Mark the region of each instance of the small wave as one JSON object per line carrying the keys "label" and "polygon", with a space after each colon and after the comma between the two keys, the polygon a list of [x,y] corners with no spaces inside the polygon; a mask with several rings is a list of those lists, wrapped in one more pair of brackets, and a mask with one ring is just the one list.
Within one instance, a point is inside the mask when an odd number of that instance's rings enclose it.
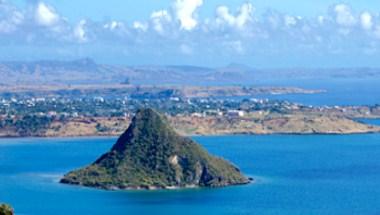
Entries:
{"label": "small wave", "polygon": [[59,182],[59,181],[63,176],[62,174],[58,173],[48,173],[34,172],[31,172],[27,173],[22,173],[17,175],[16,177],[28,178],[40,180],[52,182]]}
{"label": "small wave", "polygon": [[63,176],[62,174],[52,173],[42,173],[40,174],[35,174],[38,175],[40,177],[53,180],[55,182],[59,182],[59,181]]}

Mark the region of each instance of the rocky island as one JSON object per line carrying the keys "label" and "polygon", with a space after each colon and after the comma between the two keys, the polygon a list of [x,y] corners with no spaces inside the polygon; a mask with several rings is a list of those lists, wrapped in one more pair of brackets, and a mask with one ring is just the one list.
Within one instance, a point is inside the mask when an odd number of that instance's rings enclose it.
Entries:
{"label": "rocky island", "polygon": [[221,187],[225,186],[245,184],[249,183],[249,179],[243,175],[237,167],[222,159],[211,155],[198,144],[189,138],[177,134],[175,130],[170,127],[164,116],[151,109],[139,109],[126,132],[122,134],[110,151],[102,156],[92,164],[85,168],[73,171],[67,174],[61,179],[61,183],[91,187],[110,190],[121,189],[125,190],[132,189],[165,189],[198,187]]}

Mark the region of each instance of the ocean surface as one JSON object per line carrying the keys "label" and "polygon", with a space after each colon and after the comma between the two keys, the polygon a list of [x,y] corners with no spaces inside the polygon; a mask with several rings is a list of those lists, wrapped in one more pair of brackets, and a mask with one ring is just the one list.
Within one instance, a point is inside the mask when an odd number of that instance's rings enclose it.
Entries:
{"label": "ocean surface", "polygon": [[380,119],[357,119],[358,122],[370,125],[379,126],[380,126]]}
{"label": "ocean surface", "polygon": [[54,215],[81,214],[102,215],[106,214],[119,215],[184,215],[188,214],[215,215],[380,215],[380,134],[368,134],[364,135],[308,135],[302,136],[296,135],[198,137],[194,138],[214,154],[224,157],[239,166],[244,173],[256,179],[254,184],[217,189],[197,189],[166,191],[106,191],[59,184],[58,181],[62,175],[70,170],[81,167],[93,161],[101,154],[109,149],[116,139],[112,138],[32,139],[0,139],[0,200],[12,204],[16,210],[16,214]]}
{"label": "ocean surface", "polygon": [[321,90],[325,90],[325,93],[321,93],[309,95],[296,94],[276,95],[260,95],[256,98],[264,98],[282,100],[286,100],[303,104],[317,106],[322,106],[326,105],[330,106],[341,105],[339,106],[360,105],[380,105],[380,80],[376,79],[362,79],[356,78],[354,79],[334,79],[312,80],[307,79],[305,80],[300,79],[296,80],[274,81],[266,80],[261,83],[257,83],[258,86],[280,86],[298,87],[308,89]]}

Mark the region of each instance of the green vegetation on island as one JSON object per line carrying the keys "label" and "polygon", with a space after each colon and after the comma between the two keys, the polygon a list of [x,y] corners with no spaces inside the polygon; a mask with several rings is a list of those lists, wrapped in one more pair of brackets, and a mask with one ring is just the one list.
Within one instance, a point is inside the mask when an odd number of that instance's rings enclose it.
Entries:
{"label": "green vegetation on island", "polygon": [[217,187],[250,183],[249,179],[244,176],[237,167],[222,159],[210,155],[206,150],[189,138],[178,135],[163,116],[151,109],[140,109],[136,114],[127,130],[118,140],[109,152],[103,155],[91,165],[85,168],[68,173],[61,179],[61,183],[79,185],[104,189],[164,189],[194,187]]}
{"label": "green vegetation on island", "polygon": [[0,215],[13,215],[14,213],[14,212],[11,206],[10,206],[6,204],[0,204]]}

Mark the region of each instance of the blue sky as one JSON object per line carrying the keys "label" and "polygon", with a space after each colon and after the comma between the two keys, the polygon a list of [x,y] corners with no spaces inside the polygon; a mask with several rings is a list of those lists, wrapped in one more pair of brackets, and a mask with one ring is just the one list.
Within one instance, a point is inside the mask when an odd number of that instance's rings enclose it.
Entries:
{"label": "blue sky", "polygon": [[[46,0],[45,2],[56,7],[58,11],[66,16],[72,21],[77,21],[83,18],[90,18],[94,20],[101,21],[112,18],[127,21],[131,21],[148,17],[155,10],[168,8],[172,4],[173,0],[140,0],[136,1],[128,0],[109,0],[105,1],[83,0],[67,1],[69,0]],[[254,0],[252,3],[258,11],[264,11],[269,8],[275,9],[287,13],[305,16],[315,16],[322,13],[325,13],[329,6],[339,3],[343,3],[348,4],[359,11],[364,10],[370,10],[374,12],[380,12],[380,1],[372,0],[348,0],[344,1],[328,0]],[[216,6],[224,5],[235,8],[248,1],[240,0],[204,0],[204,4],[199,10],[200,16],[209,16],[214,14]],[[25,6],[28,1],[24,0],[14,0],[13,2],[19,6]]]}
{"label": "blue sky", "polygon": [[327,0],[260,0],[252,1],[230,0],[142,0],[136,1],[114,0],[101,1],[81,0],[72,1],[62,0],[0,0],[0,60],[72,59],[86,57],[90,57],[102,63],[133,65],[138,64],[185,64],[209,66],[221,66],[231,63],[238,63],[256,67],[380,67],[380,1],[358,0],[335,1]]}

